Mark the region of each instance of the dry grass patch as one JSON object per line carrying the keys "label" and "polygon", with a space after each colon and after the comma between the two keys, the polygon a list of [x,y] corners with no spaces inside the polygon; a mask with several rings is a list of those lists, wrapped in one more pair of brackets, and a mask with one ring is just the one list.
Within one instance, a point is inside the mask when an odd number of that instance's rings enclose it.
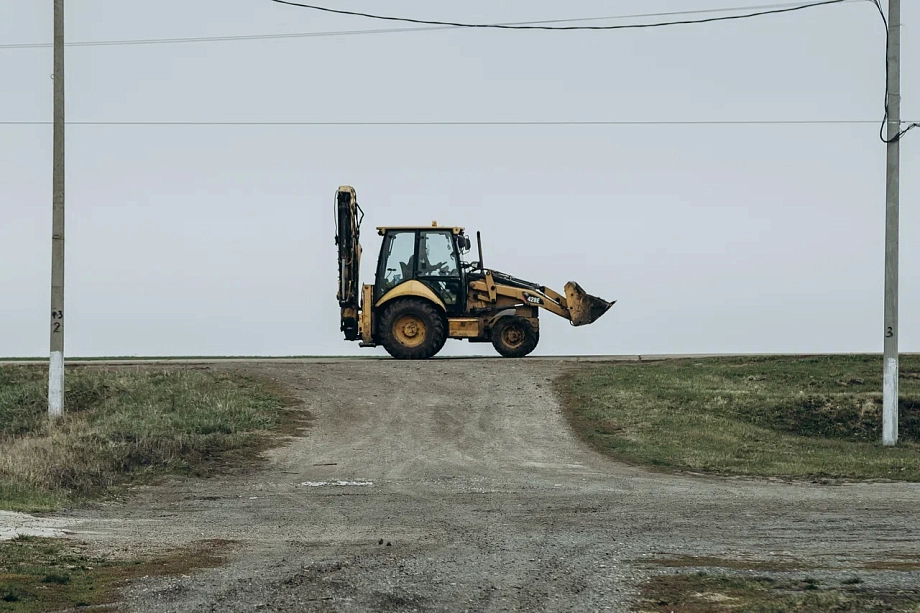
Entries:
{"label": "dry grass patch", "polygon": [[0,366],[0,509],[34,512],[52,510],[68,502],[91,497],[128,481],[169,473],[204,475],[233,463],[250,462],[282,432],[292,433],[294,424],[302,425],[304,413],[292,411],[281,397],[261,383],[245,377],[202,370],[71,368],[65,393],[65,418],[51,424],[46,416],[47,378],[45,367]]}
{"label": "dry grass patch", "polygon": [[14,541],[0,543],[0,613],[33,613],[99,606],[118,602],[119,590],[133,580],[148,576],[174,576],[188,574],[198,569],[214,567],[223,563],[225,554],[232,545],[232,541],[205,541],[144,561],[113,561],[89,556],[81,544],[68,541],[19,537]]}
{"label": "dry grass patch", "polygon": [[607,365],[567,374],[558,382],[574,428],[600,450],[624,461],[657,467],[709,473],[832,480],[871,479],[920,481],[920,376],[920,356],[902,357],[900,412],[901,445],[893,450],[881,447],[881,358],[876,356],[831,356],[827,357],[779,357],[683,360]]}
{"label": "dry grass patch", "polygon": [[825,586],[813,579],[779,580],[763,577],[750,578],[698,573],[694,574],[667,575],[654,577],[642,585],[636,609],[643,613],[782,613],[792,611],[799,613],[855,612],[866,613],[916,613],[920,608],[920,590],[879,590],[865,589],[854,583],[846,583],[833,587]]}
{"label": "dry grass patch", "polygon": [[739,559],[733,559],[710,556],[696,556],[682,555],[669,558],[642,560],[643,563],[670,568],[706,568],[706,567],[738,570],[786,572],[811,568],[804,563],[786,558],[779,558],[771,560]]}
{"label": "dry grass patch", "polygon": [[903,559],[885,560],[876,560],[868,562],[862,567],[869,570],[889,570],[905,572],[920,571],[920,559],[904,559],[903,556],[897,556]]}

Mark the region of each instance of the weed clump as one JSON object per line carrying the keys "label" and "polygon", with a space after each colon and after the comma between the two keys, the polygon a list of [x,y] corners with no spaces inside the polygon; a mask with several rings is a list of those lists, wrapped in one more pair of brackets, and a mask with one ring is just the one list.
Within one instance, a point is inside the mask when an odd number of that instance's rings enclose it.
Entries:
{"label": "weed clump", "polygon": [[70,582],[70,574],[50,573],[45,575],[42,579],[42,583],[48,583],[52,584],[65,585]]}

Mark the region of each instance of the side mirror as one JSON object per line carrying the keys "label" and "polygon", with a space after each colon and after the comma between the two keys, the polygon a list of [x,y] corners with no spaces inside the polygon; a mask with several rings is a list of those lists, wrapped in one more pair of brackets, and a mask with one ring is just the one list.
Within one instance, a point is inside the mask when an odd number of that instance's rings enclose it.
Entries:
{"label": "side mirror", "polygon": [[471,242],[468,236],[464,235],[462,237],[462,245],[465,251],[470,251],[471,249]]}

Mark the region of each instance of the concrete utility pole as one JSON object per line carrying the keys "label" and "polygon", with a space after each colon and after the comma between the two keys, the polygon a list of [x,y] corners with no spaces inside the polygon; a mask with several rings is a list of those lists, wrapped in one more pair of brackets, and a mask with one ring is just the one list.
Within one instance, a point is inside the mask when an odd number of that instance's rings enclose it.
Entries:
{"label": "concrete utility pole", "polygon": [[883,444],[887,446],[896,445],[898,437],[898,395],[899,372],[898,337],[899,193],[900,147],[898,136],[901,130],[900,63],[900,31],[901,21],[900,0],[889,0],[889,32],[888,63],[889,67],[888,82],[888,110],[887,137],[889,141],[887,154],[885,284],[884,329],[883,425]]}
{"label": "concrete utility pole", "polygon": [[49,380],[48,410],[50,419],[61,417],[63,413],[64,371],[64,278],[65,190],[65,96],[64,59],[64,0],[54,0],[54,116],[53,139],[53,209],[52,232],[52,261]]}

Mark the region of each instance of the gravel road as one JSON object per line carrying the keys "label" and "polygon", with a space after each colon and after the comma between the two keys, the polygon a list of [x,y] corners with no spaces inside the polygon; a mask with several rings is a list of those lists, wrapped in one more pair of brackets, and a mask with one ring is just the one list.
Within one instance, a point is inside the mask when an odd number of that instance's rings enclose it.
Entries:
{"label": "gravel road", "polygon": [[[213,366],[276,379],[298,397],[314,418],[307,435],[269,453],[268,467],[255,473],[202,480],[179,480],[140,490],[129,501],[69,513],[60,523],[76,537],[109,552],[132,555],[214,539],[236,540],[226,565],[188,577],[144,579],[125,590],[126,607],[135,611],[629,611],[640,581],[663,570],[648,562],[675,555],[700,555],[769,560],[788,556],[848,575],[866,561],[920,553],[920,486],[904,484],[819,485],[659,474],[611,462],[580,443],[570,431],[552,390],[552,379],[565,369],[580,367],[574,361],[465,359],[409,363],[386,360],[234,364]],[[862,573],[866,581],[897,586],[920,584],[919,573]]]}

